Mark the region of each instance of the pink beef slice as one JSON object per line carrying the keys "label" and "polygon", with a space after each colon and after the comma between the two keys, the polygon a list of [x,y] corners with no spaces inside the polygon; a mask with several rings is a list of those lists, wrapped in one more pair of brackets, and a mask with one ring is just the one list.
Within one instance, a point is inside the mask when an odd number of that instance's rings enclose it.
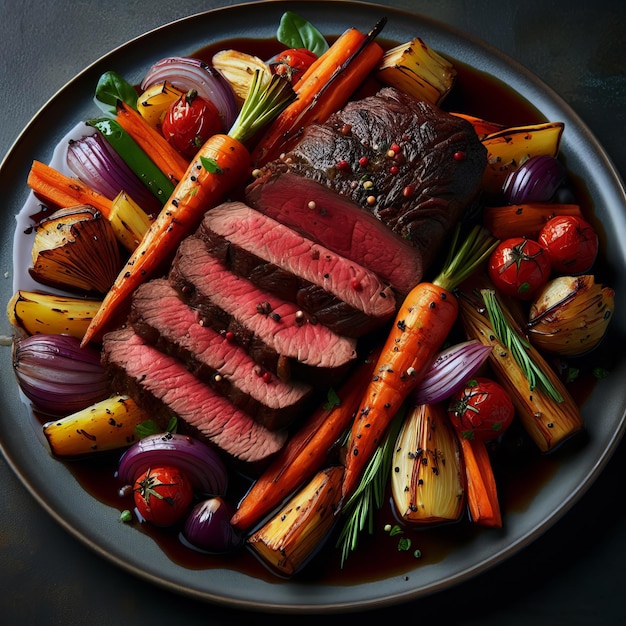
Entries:
{"label": "pink beef slice", "polygon": [[178,293],[166,279],[154,279],[141,285],[133,295],[129,320],[137,334],[160,350],[181,360],[189,370],[219,393],[271,430],[286,427],[302,409],[312,394],[312,386],[299,382],[286,383],[260,366],[241,348],[211,328],[200,324],[198,313],[181,300]]}
{"label": "pink beef slice", "polygon": [[[246,190],[246,203],[289,225],[302,219],[301,228],[312,238],[377,272],[401,292],[416,284],[428,270],[454,226],[478,197],[487,157],[486,151],[468,121],[452,115],[425,101],[419,101],[391,87],[384,87],[376,94],[348,104],[322,124],[314,124],[304,129],[301,139],[290,152],[260,168],[259,176]],[[347,253],[348,237],[370,236],[368,256],[370,260]],[[373,216],[398,236],[393,250],[383,249],[394,240],[378,238],[370,221],[363,217],[363,213]],[[332,196],[318,191],[312,195],[313,186],[297,182],[297,176],[313,181],[341,196],[342,201],[333,201]],[[344,233],[342,252],[331,246],[330,236],[340,238]],[[416,252],[408,255],[399,241],[412,245]],[[401,270],[404,264],[412,270],[408,275]],[[286,202],[290,205],[286,209],[276,206]],[[360,209],[361,213],[348,205],[346,200]],[[285,220],[281,211],[291,215]]]}
{"label": "pink beef slice", "polygon": [[316,243],[266,215],[239,202],[228,202],[207,212],[198,230],[198,236],[202,238],[211,252],[232,271],[248,279],[258,287],[293,302],[334,332],[354,337],[360,337],[386,323],[396,311],[396,300],[393,290],[374,273],[360,265]]}
{"label": "pink beef slice", "polygon": [[356,339],[340,335],[306,316],[299,307],[255,286],[252,282],[233,273],[208,251],[202,239],[192,235],[181,242],[169,273],[170,282],[181,293],[184,300],[198,310],[202,322],[225,334],[249,353],[256,362],[273,371],[285,380],[296,374],[304,376],[308,379],[316,379],[316,374],[344,374],[356,358]]}
{"label": "pink beef slice", "polygon": [[103,339],[102,360],[122,393],[128,391],[140,405],[144,402],[159,403],[171,413],[177,416],[195,431],[228,454],[242,462],[253,463],[265,460],[281,449],[286,441],[286,431],[270,431],[196,377],[177,359],[161,352],[147,343],[130,327],[107,333]]}

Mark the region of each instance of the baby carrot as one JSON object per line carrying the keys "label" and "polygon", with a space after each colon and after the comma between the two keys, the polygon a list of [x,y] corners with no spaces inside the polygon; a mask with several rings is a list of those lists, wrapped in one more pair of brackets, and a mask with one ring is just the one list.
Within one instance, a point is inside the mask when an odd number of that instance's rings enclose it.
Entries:
{"label": "baby carrot", "polygon": [[207,140],[188,167],[184,175],[119,274],[89,326],[82,341],[82,345],[101,338],[111,324],[121,320],[130,303],[131,295],[138,286],[170,262],[180,242],[197,228],[205,212],[225,199],[226,195],[247,179],[251,172],[250,155],[245,143],[267,120],[284,108],[294,96],[293,92],[288,82],[278,77],[274,78],[264,90],[258,78],[253,81],[248,98],[244,104],[239,116],[228,134],[217,134]]}
{"label": "baby carrot", "polygon": [[277,157],[288,148],[299,136],[304,127],[312,123],[325,121],[331,113],[341,108],[383,57],[383,49],[373,40],[385,24],[381,21],[368,35],[364,34],[354,28],[347,29],[307,70],[295,86],[297,97],[272,123],[262,137],[251,155],[255,166],[260,166]]}
{"label": "baby carrot", "polygon": [[460,230],[458,226],[448,258],[440,274],[431,282],[421,282],[407,295],[398,312],[392,328],[384,344],[373,374],[361,402],[352,426],[348,442],[345,463],[346,470],[342,487],[342,499],[347,500],[356,489],[367,462],[381,442],[391,421],[407,397],[425,374],[457,320],[458,312],[458,302],[452,291],[485,260],[498,242],[484,229],[477,225],[462,246],[456,251],[456,244]]}

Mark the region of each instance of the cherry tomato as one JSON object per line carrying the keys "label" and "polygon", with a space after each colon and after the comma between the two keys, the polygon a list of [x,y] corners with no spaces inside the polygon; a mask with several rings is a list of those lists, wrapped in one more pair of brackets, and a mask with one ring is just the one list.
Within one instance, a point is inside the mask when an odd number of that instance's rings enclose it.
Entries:
{"label": "cherry tomato", "polygon": [[297,83],[304,73],[317,58],[317,55],[305,48],[292,48],[282,52],[272,59],[269,64],[273,73],[285,77],[293,86]]}
{"label": "cherry tomato", "polygon": [[488,441],[495,439],[505,432],[512,422],[514,417],[514,407],[510,396],[500,384],[488,378],[478,377],[467,382],[466,386],[452,397],[448,410],[452,422],[459,436],[469,439]]}
{"label": "cherry tomato", "polygon": [[164,136],[175,149],[188,158],[193,158],[199,149],[212,135],[223,132],[223,125],[217,107],[210,101],[198,95],[194,90],[190,90],[172,103],[167,110],[162,123],[161,129]]}
{"label": "cherry tomato", "polygon": [[579,216],[556,216],[546,223],[539,234],[538,241],[547,248],[549,257],[553,270],[560,273],[573,275],[585,273],[591,268],[597,255],[599,244],[597,233],[591,225]]}
{"label": "cherry tomato", "polygon": [[512,296],[525,300],[529,300],[537,290],[545,285],[550,277],[551,269],[550,262],[546,248],[535,240],[515,236],[500,243],[491,255],[488,264],[488,273],[496,288],[505,295]]}
{"label": "cherry tomato", "polygon": [[193,487],[187,476],[175,467],[156,467],[147,470],[136,479],[133,490],[135,505],[138,513],[145,520],[159,526],[171,526],[181,519],[187,512],[193,499]]}

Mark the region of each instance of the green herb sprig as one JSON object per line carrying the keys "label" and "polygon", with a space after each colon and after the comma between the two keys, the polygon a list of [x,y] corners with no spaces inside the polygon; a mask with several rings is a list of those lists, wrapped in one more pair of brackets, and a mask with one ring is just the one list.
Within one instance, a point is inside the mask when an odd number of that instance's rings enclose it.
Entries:
{"label": "green herb sprig", "polygon": [[509,351],[524,373],[532,390],[538,387],[556,402],[562,402],[563,398],[528,353],[529,343],[519,335],[507,320],[493,289],[481,289],[481,293],[490,322],[493,331],[500,341]]}
{"label": "green herb sprig", "polygon": [[406,413],[405,409],[401,409],[395,417],[391,424],[384,440],[378,447],[366,466],[358,488],[345,504],[342,514],[346,519],[336,542],[336,546],[341,552],[341,564],[342,568],[350,553],[357,549],[360,534],[367,528],[367,532],[371,535],[374,531],[374,514],[383,504],[391,467],[391,458],[398,433]]}

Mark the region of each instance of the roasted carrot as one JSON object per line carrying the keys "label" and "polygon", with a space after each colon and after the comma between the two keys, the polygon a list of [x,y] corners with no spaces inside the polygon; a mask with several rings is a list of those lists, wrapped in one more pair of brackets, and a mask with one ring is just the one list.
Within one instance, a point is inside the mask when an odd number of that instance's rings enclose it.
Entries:
{"label": "roasted carrot", "polygon": [[116,119],[119,124],[152,159],[159,169],[175,184],[182,180],[189,164],[187,160],[174,149],[163,136],[144,119],[139,113],[124,102],[119,102]]}
{"label": "roasted carrot", "polygon": [[473,126],[476,133],[480,140],[491,134],[498,132],[504,129],[504,125],[486,120],[478,117],[463,113],[457,112],[452,112],[451,114],[466,120]]}
{"label": "roasted carrot", "polygon": [[492,234],[499,239],[503,240],[508,238],[521,236],[536,239],[545,223],[555,216],[560,215],[571,215],[583,217],[579,204],[546,203],[533,203],[487,207],[483,208],[483,223]]}
{"label": "roasted carrot", "polygon": [[108,219],[112,209],[112,201],[92,189],[76,178],[66,176],[54,168],[39,161],[34,160],[27,179],[27,184],[42,201],[51,203],[57,208],[67,208],[80,205],[89,205],[99,210]]}
{"label": "roasted carrot", "polygon": [[496,483],[490,456],[485,443],[477,439],[470,439],[459,437],[466,477],[466,499],[471,521],[479,525],[498,528],[502,526],[501,512]]}
{"label": "roasted carrot", "polygon": [[356,488],[365,466],[382,439],[391,421],[407,397],[426,373],[441,346],[456,322],[458,313],[458,304],[453,290],[485,260],[498,242],[484,229],[477,225],[457,251],[456,246],[460,230],[458,226],[448,257],[440,274],[431,282],[420,282],[407,296],[401,306],[381,353],[352,425],[346,453],[344,481],[342,487],[342,497],[347,500]]}
{"label": "roasted carrot", "polygon": [[320,469],[328,459],[329,451],[352,422],[356,409],[373,371],[379,350],[368,357],[350,376],[347,380],[336,392],[336,398],[323,404],[313,413],[256,481],[241,501],[231,521],[232,525],[241,530],[249,529],[259,522],[288,496]]}
{"label": "roasted carrot", "polygon": [[298,82],[295,88],[297,97],[269,126],[252,153],[254,165],[259,166],[277,157],[291,146],[299,136],[303,128],[312,123],[325,121],[331,113],[341,108],[379,62],[384,54],[383,49],[373,40],[385,23],[381,22],[367,35],[353,28],[347,30],[311,65]]}
{"label": "roasted carrot", "polygon": [[131,295],[139,285],[169,263],[182,239],[196,229],[206,211],[225,199],[226,195],[247,179],[251,171],[250,154],[245,143],[269,117],[278,113],[294,96],[293,91],[287,81],[276,76],[264,89],[258,80],[253,81],[250,93],[229,133],[214,135],[202,146],[162,209],[127,262],[104,299],[100,308],[92,320],[81,344],[100,339],[112,322],[119,321],[130,302]]}

